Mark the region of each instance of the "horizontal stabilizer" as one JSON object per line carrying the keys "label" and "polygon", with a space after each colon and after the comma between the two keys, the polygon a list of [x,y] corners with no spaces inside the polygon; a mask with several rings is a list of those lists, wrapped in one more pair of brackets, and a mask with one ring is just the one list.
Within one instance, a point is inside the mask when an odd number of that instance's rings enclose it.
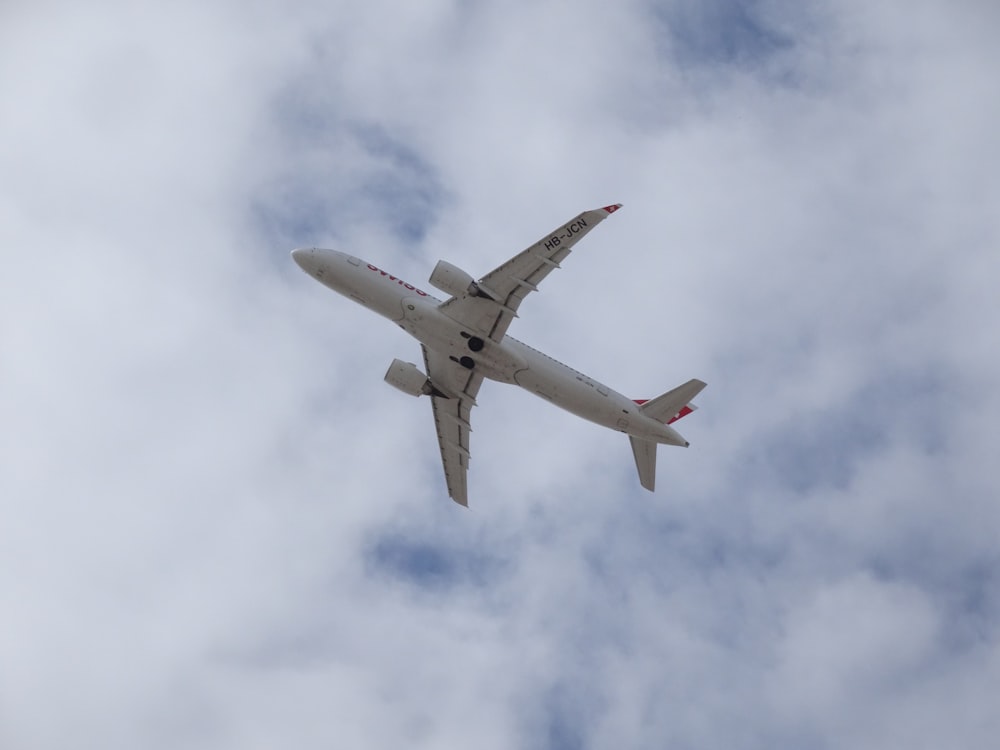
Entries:
{"label": "horizontal stabilizer", "polygon": [[696,409],[689,402],[706,387],[706,383],[697,379],[692,379],[680,386],[649,401],[638,401],[640,408],[644,414],[658,421],[669,424]]}
{"label": "horizontal stabilizer", "polygon": [[650,491],[654,491],[655,485],[656,461],[657,444],[652,441],[630,436],[630,440],[640,480],[641,486]]}

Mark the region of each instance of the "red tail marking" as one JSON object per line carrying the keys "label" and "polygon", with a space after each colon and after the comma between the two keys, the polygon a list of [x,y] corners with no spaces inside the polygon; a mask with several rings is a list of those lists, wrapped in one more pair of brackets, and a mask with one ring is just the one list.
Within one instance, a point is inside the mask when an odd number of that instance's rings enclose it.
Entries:
{"label": "red tail marking", "polygon": [[674,417],[667,422],[668,425],[692,413],[693,409],[689,406],[685,405]]}
{"label": "red tail marking", "polygon": [[[694,411],[689,405],[685,405],[676,415],[665,423],[669,425],[690,414]],[[647,403],[648,399],[633,399],[634,402],[640,406]]]}

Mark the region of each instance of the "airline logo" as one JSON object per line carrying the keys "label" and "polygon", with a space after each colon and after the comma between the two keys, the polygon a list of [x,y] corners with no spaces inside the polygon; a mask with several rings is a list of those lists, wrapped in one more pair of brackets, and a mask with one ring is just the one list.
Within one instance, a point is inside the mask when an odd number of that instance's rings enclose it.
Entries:
{"label": "airline logo", "polygon": [[427,293],[400,279],[384,271],[369,263],[366,267],[370,270],[378,273],[392,282],[396,283],[410,291],[412,291],[421,296],[428,296]]}

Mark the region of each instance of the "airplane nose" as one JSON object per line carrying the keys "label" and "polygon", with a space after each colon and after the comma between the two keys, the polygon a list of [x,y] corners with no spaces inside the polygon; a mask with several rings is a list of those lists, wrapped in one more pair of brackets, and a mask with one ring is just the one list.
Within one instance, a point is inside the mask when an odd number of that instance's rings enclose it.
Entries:
{"label": "airplane nose", "polygon": [[302,270],[311,275],[314,275],[317,260],[314,248],[300,248],[292,250],[291,254],[292,258]]}

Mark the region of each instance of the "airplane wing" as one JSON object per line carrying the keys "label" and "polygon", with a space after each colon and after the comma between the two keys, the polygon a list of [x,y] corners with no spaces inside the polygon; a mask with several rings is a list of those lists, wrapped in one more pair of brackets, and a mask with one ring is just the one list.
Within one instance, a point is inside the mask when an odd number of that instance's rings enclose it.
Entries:
{"label": "airplane wing", "polygon": [[616,204],[584,212],[547,235],[479,280],[476,284],[487,297],[466,295],[459,298],[452,298],[442,304],[441,310],[454,319],[477,329],[481,333],[497,342],[502,340],[522,301],[530,293],[537,290],[539,283],[569,255],[573,246],[602,220],[619,209],[622,204]]}
{"label": "airplane wing", "polygon": [[447,487],[450,496],[456,503],[468,507],[467,474],[470,455],[469,451],[471,426],[469,418],[484,377],[463,367],[446,356],[422,346],[426,372],[432,383],[457,397],[430,396]]}

